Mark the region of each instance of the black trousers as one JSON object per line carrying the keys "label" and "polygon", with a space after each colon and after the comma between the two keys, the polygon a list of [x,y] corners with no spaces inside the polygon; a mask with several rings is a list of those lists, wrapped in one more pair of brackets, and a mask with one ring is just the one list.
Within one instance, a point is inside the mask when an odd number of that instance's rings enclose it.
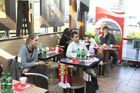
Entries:
{"label": "black trousers", "polygon": [[95,85],[96,87],[97,85],[97,81],[94,80],[94,79],[98,80],[96,79],[98,78],[91,78],[91,82],[86,82],[86,93],[96,93]]}
{"label": "black trousers", "polygon": [[116,51],[111,51],[109,52],[110,58],[112,56],[113,57],[112,64],[116,64],[119,59],[119,56],[114,52]]}

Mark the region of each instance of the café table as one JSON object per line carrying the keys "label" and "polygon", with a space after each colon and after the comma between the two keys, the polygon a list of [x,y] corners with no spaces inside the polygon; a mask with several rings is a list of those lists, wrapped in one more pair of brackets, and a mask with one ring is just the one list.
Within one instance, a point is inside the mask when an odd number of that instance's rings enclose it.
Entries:
{"label": "caf\u00e9 table", "polygon": [[[98,62],[96,58],[94,57],[95,58],[90,58],[83,60],[76,60],[76,61],[70,58],[64,58],[60,60],[60,63],[66,64],[70,65],[77,66],[77,68],[89,68],[93,66]],[[76,87],[78,86],[78,88],[81,88],[82,85],[84,88],[84,93],[86,93],[86,87],[85,89],[86,83],[82,77],[72,76],[70,74],[69,80],[71,83],[72,88],[73,86]],[[70,71],[69,74],[72,73],[72,72],[73,71],[69,70]],[[77,72],[80,74],[83,74],[79,72]],[[66,91],[67,90],[63,91],[66,92]],[[80,82],[77,82],[78,81]]]}
{"label": "caf\u00e9 table", "polygon": [[39,53],[38,55],[38,59],[44,61],[48,60],[49,59],[53,58],[53,60],[54,62],[60,60],[60,53],[58,53],[53,51],[51,52],[50,52],[45,55],[43,53]]}
{"label": "caf\u00e9 table", "polygon": [[120,47],[118,46],[114,47],[116,46],[112,47],[108,47],[104,48],[104,62],[108,62],[109,60],[109,55],[110,57],[109,52],[112,51],[118,51]]}
{"label": "caf\u00e9 table", "polygon": [[80,62],[72,62],[74,61],[70,58],[64,58],[60,60],[60,63],[71,65],[83,67],[89,68],[96,64],[98,62],[93,60],[95,57],[93,58],[82,60],[77,60]]}
{"label": "caf\u00e9 table", "polygon": [[[119,45],[115,45],[112,47],[107,47],[109,46],[103,47],[104,49],[104,54],[103,65],[99,65],[98,70],[98,75],[101,76],[105,76],[106,75],[105,72],[108,74],[109,77],[110,69],[110,52],[113,51],[118,51],[120,47]],[[96,54],[97,54],[97,48],[99,47],[95,47],[94,49]]]}
{"label": "caf\u00e9 table", "polygon": [[[103,47],[104,49],[104,62],[108,62],[109,60],[109,52],[112,51],[118,51],[120,47],[119,45],[115,45],[112,47],[107,47],[109,46]],[[98,47],[94,47],[95,53],[96,55],[97,53],[97,51]]]}
{"label": "caf\u00e9 table", "polygon": [[[32,87],[24,91],[24,93],[44,93],[48,91],[49,90],[45,89],[35,86]],[[15,80],[11,81],[14,83],[12,84],[15,84],[19,82],[20,81]],[[17,92],[12,92],[15,93]],[[1,93],[1,89],[0,92]]]}

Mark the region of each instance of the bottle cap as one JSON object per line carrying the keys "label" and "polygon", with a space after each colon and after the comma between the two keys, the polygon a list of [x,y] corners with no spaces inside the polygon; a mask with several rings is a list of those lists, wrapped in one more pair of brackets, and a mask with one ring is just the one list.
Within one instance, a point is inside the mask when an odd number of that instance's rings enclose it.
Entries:
{"label": "bottle cap", "polygon": [[6,74],[2,73],[1,72],[1,76],[4,76]]}
{"label": "bottle cap", "polygon": [[7,76],[11,76],[11,73],[7,73]]}

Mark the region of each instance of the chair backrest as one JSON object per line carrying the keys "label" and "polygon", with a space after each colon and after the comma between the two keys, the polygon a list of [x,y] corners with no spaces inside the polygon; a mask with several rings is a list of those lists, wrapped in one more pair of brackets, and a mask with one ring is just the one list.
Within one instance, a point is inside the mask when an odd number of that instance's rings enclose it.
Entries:
{"label": "chair backrest", "polygon": [[26,76],[32,75],[33,76],[40,76],[46,79],[47,81],[48,79],[48,77],[42,74],[38,73],[25,73]]}
{"label": "chair backrest", "polygon": [[[31,81],[28,82],[35,84],[37,86],[42,88],[48,89],[48,77],[46,75],[43,74],[40,74],[40,73],[31,73],[29,72],[24,74],[25,76],[28,76],[28,80],[31,80]],[[31,80],[32,78],[33,80]],[[32,82],[33,81],[33,82]]]}
{"label": "chair backrest", "polygon": [[57,46],[53,48],[53,51],[59,53],[60,53],[60,57],[63,58],[65,58],[64,48],[63,50],[64,46]]}
{"label": "chair backrest", "polygon": [[19,62],[18,62],[14,59],[10,59],[8,60],[8,64],[9,72],[10,72],[13,79],[18,80],[21,76],[21,72],[23,68],[20,64]]}
{"label": "chair backrest", "polygon": [[59,53],[61,53],[61,48],[57,46],[53,48],[53,51]]}

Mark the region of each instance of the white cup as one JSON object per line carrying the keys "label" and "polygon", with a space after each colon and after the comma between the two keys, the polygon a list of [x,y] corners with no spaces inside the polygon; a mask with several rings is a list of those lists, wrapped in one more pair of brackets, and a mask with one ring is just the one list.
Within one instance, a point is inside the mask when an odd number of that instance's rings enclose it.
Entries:
{"label": "white cup", "polygon": [[49,53],[49,47],[46,47],[46,53]]}
{"label": "white cup", "polygon": [[111,44],[110,46],[112,49],[113,45],[113,44]]}
{"label": "white cup", "polygon": [[103,46],[106,46],[106,44],[103,44]]}
{"label": "white cup", "polygon": [[25,87],[26,86],[27,78],[28,77],[21,77],[19,78],[21,85],[21,87]]}

